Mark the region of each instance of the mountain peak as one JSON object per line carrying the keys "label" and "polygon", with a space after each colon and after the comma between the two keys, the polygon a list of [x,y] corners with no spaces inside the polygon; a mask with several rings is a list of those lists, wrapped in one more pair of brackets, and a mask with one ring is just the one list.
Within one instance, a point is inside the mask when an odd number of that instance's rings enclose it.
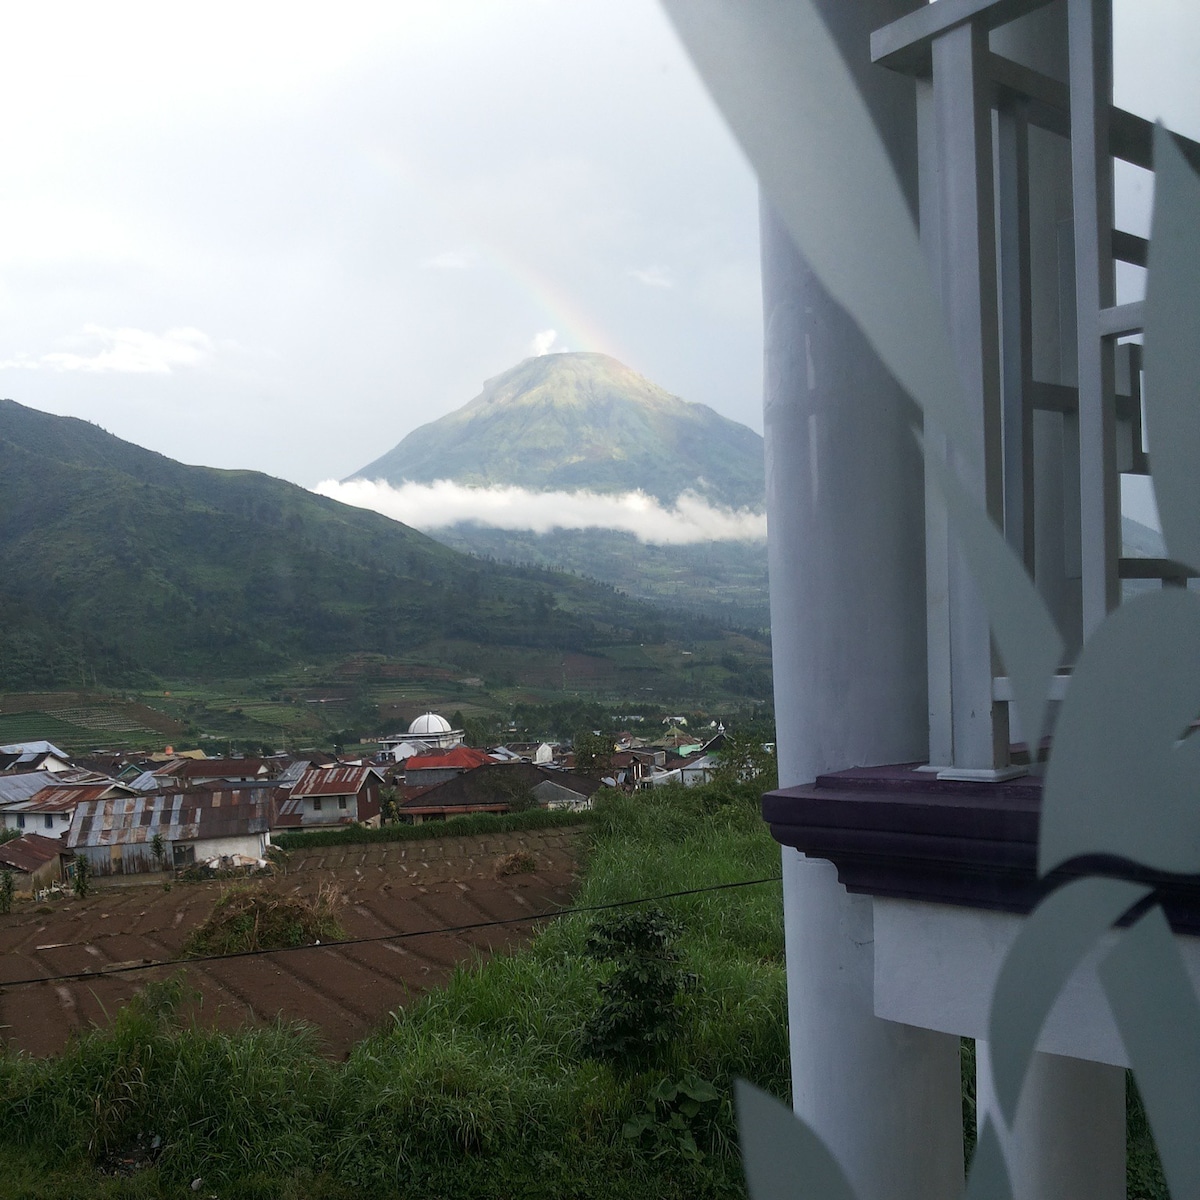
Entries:
{"label": "mountain peak", "polygon": [[519,486],[535,490],[588,490],[607,493],[641,490],[671,504],[685,491],[694,491],[715,505],[762,510],[764,487],[762,437],[707,407],[674,396],[609,355],[592,352],[561,352],[529,358],[485,382],[481,393],[461,408],[410,433],[396,447],[352,476],[395,484],[446,479],[473,486]]}

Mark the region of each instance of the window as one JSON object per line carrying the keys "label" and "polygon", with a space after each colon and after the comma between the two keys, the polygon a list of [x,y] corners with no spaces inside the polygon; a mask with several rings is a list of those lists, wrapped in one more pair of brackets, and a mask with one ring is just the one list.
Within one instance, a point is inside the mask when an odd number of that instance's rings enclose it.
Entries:
{"label": "window", "polygon": [[322,800],[318,797],[313,799],[313,812],[320,812],[322,809]]}
{"label": "window", "polygon": [[346,797],[339,797],[338,806],[340,810],[345,810],[347,807],[347,801]]}
{"label": "window", "polygon": [[26,824],[25,816],[23,814],[17,816],[17,824],[18,828],[24,829]]}
{"label": "window", "polygon": [[48,829],[53,829],[53,814],[48,813],[44,815],[44,827]]}

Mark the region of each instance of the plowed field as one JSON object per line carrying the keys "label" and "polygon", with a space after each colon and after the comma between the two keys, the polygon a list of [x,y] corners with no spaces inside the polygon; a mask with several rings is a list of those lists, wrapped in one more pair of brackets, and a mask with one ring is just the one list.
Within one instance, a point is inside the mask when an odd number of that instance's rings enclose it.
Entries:
{"label": "plowed field", "polygon": [[[35,1055],[51,1055],[62,1049],[73,1031],[104,1023],[148,979],[162,978],[175,967],[112,974],[113,967],[177,958],[188,934],[207,917],[226,883],[175,884],[169,893],[156,883],[136,886],[98,886],[86,900],[60,899],[37,911],[27,902],[0,919],[0,1033],[10,1045]],[[578,829],[553,830],[292,852],[286,874],[269,885],[313,895],[322,881],[334,879],[349,897],[338,917],[350,938],[408,933],[531,916],[569,903],[575,879]],[[534,923],[523,920],[515,924],[338,947],[315,946],[281,953],[187,964],[188,980],[201,993],[200,1020],[225,1029],[278,1018],[307,1021],[319,1030],[328,1054],[339,1057],[404,1003],[445,981],[455,966],[527,939]],[[534,855],[535,872],[497,877],[496,860],[519,849]],[[86,979],[17,984],[20,979],[87,971]]]}

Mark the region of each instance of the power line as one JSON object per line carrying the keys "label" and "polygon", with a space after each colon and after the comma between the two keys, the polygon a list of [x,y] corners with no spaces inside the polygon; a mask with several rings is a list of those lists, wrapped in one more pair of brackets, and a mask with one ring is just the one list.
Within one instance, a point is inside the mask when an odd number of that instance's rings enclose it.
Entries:
{"label": "power line", "polygon": [[0,989],[48,982],[52,983],[95,979],[174,966],[180,966],[305,951],[335,949],[359,945],[462,932],[603,911],[718,891],[735,889],[780,881],[780,874],[757,879],[738,881],[601,904],[565,907],[527,915],[421,930],[402,932],[268,949],[261,949],[128,964],[98,969],[5,981],[0,980]]}

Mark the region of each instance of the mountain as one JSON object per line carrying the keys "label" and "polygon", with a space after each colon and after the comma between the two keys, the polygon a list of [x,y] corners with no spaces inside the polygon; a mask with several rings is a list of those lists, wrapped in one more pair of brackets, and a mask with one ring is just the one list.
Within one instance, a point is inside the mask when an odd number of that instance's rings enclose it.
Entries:
{"label": "mountain", "polygon": [[[685,491],[693,491],[715,506],[763,511],[765,486],[762,437],[706,407],[677,398],[609,356],[595,353],[560,353],[531,358],[485,384],[482,393],[464,407],[410,433],[396,447],[351,477],[399,484],[447,479],[469,486],[512,485],[534,490],[590,490],[606,494],[641,490],[670,506]],[[557,529],[542,534],[463,522],[430,530],[430,536],[451,547],[490,560],[543,566],[591,577],[636,598],[699,614],[727,625],[758,631],[769,626],[766,541],[712,541],[675,545],[644,544],[629,533],[604,528]]]}
{"label": "mountain", "polygon": [[395,658],[427,645],[517,647],[513,663],[545,651],[604,654],[604,647],[658,643],[674,634],[721,639],[720,631],[658,611],[581,578],[482,562],[454,552],[396,521],[330,500],[261,473],[187,466],[119,439],[86,422],[46,414],[0,399],[0,689],[76,685],[90,677],[113,683],[161,678],[242,678],[300,663],[367,652]]}
{"label": "mountain", "polygon": [[716,506],[762,510],[764,502],[763,440],[759,434],[703,405],[681,400],[605,354],[573,352],[532,357],[485,383],[481,394],[458,410],[416,429],[394,448],[352,476],[395,484],[449,479],[472,486],[515,485],[534,490],[590,490],[609,494],[639,489],[669,504],[689,489]]}

